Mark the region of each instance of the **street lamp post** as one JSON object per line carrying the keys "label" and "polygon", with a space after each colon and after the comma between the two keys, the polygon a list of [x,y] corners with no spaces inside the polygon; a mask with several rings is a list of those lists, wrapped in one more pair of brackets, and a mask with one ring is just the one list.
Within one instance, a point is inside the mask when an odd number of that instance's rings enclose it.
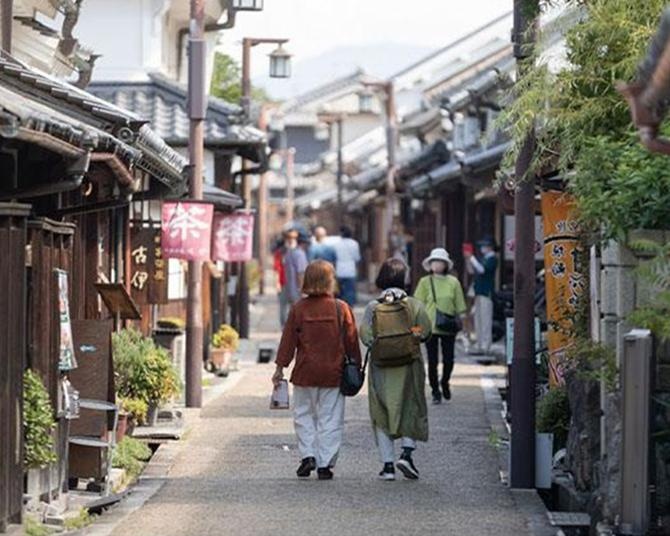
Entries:
{"label": "street lamp post", "polygon": [[[386,256],[390,255],[391,251],[390,238],[395,210],[396,198],[396,152],[398,139],[397,130],[397,119],[395,101],[395,94],[393,80],[381,82],[364,82],[366,88],[375,90],[381,92],[385,98],[386,131],[387,145],[387,168],[385,194],[385,207],[383,225],[383,236],[386,242],[385,249]],[[366,96],[366,102],[370,101]]]}
{"label": "street lamp post", "polygon": [[[274,44],[279,47],[270,54],[270,76],[276,78],[285,78],[289,76],[291,71],[290,54],[282,47],[289,39],[263,38],[243,38],[242,69],[242,92],[241,103],[245,120],[249,122],[251,115],[251,49],[257,45],[266,44]],[[249,338],[249,291],[245,264],[241,262],[238,266],[238,290],[237,294],[238,306],[238,326],[241,338]],[[249,209],[251,205],[251,185],[246,174],[242,174],[242,187],[244,207]],[[259,203],[259,220],[262,226],[267,217],[267,202]],[[260,2],[262,6],[262,0],[233,0],[236,2],[250,4]],[[258,255],[262,256],[267,253],[261,249]],[[247,169],[247,162],[243,161],[243,170]],[[259,201],[267,201],[261,193]],[[264,267],[265,263],[261,261],[260,265]]]}

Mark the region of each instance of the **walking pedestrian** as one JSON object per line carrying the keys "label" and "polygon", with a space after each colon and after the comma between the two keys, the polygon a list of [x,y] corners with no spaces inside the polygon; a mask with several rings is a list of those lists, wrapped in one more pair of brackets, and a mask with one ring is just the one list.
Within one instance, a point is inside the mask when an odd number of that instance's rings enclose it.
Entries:
{"label": "walking pedestrian", "polygon": [[[453,263],[447,251],[442,248],[435,248],[427,258],[423,261],[422,266],[429,274],[421,279],[416,288],[414,296],[424,304],[432,323],[432,336],[426,343],[428,362],[428,374],[434,405],[442,402],[442,396],[447,400],[451,400],[450,380],[454,365],[454,356],[456,336],[462,327],[462,318],[467,310],[462,287],[459,280],[449,273],[453,268]],[[441,345],[443,367],[441,381],[438,381],[438,368],[440,347]],[[438,310],[440,314],[440,322],[438,322]]]}
{"label": "walking pedestrian", "polygon": [[286,252],[285,238],[279,240],[275,245],[272,252],[273,256],[273,266],[276,278],[276,288],[279,306],[279,319],[280,325],[283,329],[287,319],[289,306],[286,291],[286,275],[284,267],[284,256]]}
{"label": "walking pedestrian", "polygon": [[361,260],[361,256],[359,243],[353,238],[351,229],[343,225],[340,230],[340,238],[332,243],[336,256],[336,272],[339,289],[339,297],[351,306],[355,306],[357,299],[357,293],[356,289],[357,277],[357,265]]}
{"label": "walking pedestrian", "polygon": [[345,353],[360,365],[361,357],[354,315],[346,303],[334,298],[335,278],[334,266],[326,261],[314,261],[306,269],[302,291],[307,297],[298,302],[290,311],[288,320],[283,332],[276,359],[276,370],[273,376],[273,382],[276,386],[284,377],[283,370],[296,358],[291,379],[293,385],[294,411],[294,425],[302,460],[297,471],[297,477],[306,478],[316,469],[319,481],[333,479],[333,470],[341,446],[344,423],[345,400],[340,390]]}
{"label": "walking pedestrian", "polygon": [[470,254],[466,254],[466,266],[470,273],[474,275],[474,291],[475,295],[474,314],[476,338],[476,346],[472,353],[478,355],[488,355],[491,349],[492,341],[493,307],[493,295],[495,284],[495,277],[498,263],[495,252],[495,242],[488,237],[478,242],[480,257]]}
{"label": "walking pedestrian", "polygon": [[336,254],[334,248],[326,242],[328,236],[327,231],[323,226],[319,226],[314,229],[314,238],[310,246],[308,254],[309,261],[322,260],[329,262],[335,266],[336,260]]}
{"label": "walking pedestrian", "polygon": [[299,232],[296,230],[290,230],[286,232],[286,241],[285,243],[286,251],[283,258],[283,264],[286,280],[285,290],[287,303],[291,306],[298,302],[301,298],[301,290],[303,283],[303,278],[308,262],[304,247],[299,242]]}
{"label": "walking pedestrian", "polygon": [[425,395],[425,372],[420,347],[421,342],[427,340],[431,334],[431,323],[423,305],[420,301],[408,296],[403,289],[406,275],[406,264],[398,259],[388,259],[381,268],[375,283],[381,292],[380,296],[367,305],[360,330],[362,343],[369,348],[371,360],[368,378],[370,416],[383,468],[379,475],[382,480],[395,480],[395,453],[394,441],[400,439],[402,453],[396,465],[407,479],[419,479],[419,472],[413,461],[413,453],[416,448],[416,441],[428,441],[428,422]]}

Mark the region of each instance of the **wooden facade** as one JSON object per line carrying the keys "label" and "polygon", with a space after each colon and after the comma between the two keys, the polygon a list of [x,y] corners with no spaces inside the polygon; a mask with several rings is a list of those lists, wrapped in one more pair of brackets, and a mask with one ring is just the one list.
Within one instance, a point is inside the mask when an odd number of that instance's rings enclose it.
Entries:
{"label": "wooden facade", "polygon": [[5,531],[9,523],[20,523],[22,515],[23,483],[23,439],[22,435],[23,379],[26,357],[26,328],[25,320],[26,296],[25,258],[27,231],[27,219],[30,209],[29,205],[9,203],[0,203],[0,285],[0,385],[0,531]]}

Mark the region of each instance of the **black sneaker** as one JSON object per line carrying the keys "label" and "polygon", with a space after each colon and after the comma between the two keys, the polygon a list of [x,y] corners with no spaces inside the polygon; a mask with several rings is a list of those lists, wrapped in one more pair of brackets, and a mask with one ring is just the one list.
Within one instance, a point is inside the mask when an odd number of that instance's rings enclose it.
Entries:
{"label": "black sneaker", "polygon": [[317,472],[318,478],[318,480],[329,480],[333,479],[334,474],[333,473],[331,469],[332,468],[327,467],[325,468],[318,468]]}
{"label": "black sneaker", "polygon": [[386,481],[395,481],[395,469],[393,463],[385,463],[382,470],[379,474],[380,479]]}
{"label": "black sneaker", "polygon": [[441,404],[442,400],[442,395],[439,393],[433,393],[432,397],[432,401],[434,405],[438,405]]}
{"label": "black sneaker", "polygon": [[442,385],[442,389],[443,395],[445,400],[451,400],[451,394],[449,382],[443,382]]}
{"label": "black sneaker", "polygon": [[307,457],[302,460],[300,465],[296,473],[298,477],[303,478],[309,477],[316,468],[316,461],[314,457]]}
{"label": "black sneaker", "polygon": [[415,480],[419,479],[419,471],[415,466],[411,457],[411,456],[403,454],[400,458],[396,464],[396,466],[403,474],[406,478],[411,480]]}

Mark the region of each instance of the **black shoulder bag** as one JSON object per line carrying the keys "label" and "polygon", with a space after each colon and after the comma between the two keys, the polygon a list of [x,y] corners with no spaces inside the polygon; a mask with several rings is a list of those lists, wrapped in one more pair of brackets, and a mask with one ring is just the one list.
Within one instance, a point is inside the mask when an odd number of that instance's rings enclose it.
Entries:
{"label": "black shoulder bag", "polygon": [[462,328],[460,319],[456,316],[441,311],[437,303],[437,299],[433,277],[429,276],[433,300],[436,307],[436,328],[451,335],[455,336]]}
{"label": "black shoulder bag", "polygon": [[346,343],[340,303],[336,300],[335,302],[337,311],[338,325],[344,349],[344,364],[341,381],[340,388],[341,393],[345,396],[354,396],[359,393],[365,381],[365,370],[367,363],[367,354],[362,368],[349,356],[346,349]]}

